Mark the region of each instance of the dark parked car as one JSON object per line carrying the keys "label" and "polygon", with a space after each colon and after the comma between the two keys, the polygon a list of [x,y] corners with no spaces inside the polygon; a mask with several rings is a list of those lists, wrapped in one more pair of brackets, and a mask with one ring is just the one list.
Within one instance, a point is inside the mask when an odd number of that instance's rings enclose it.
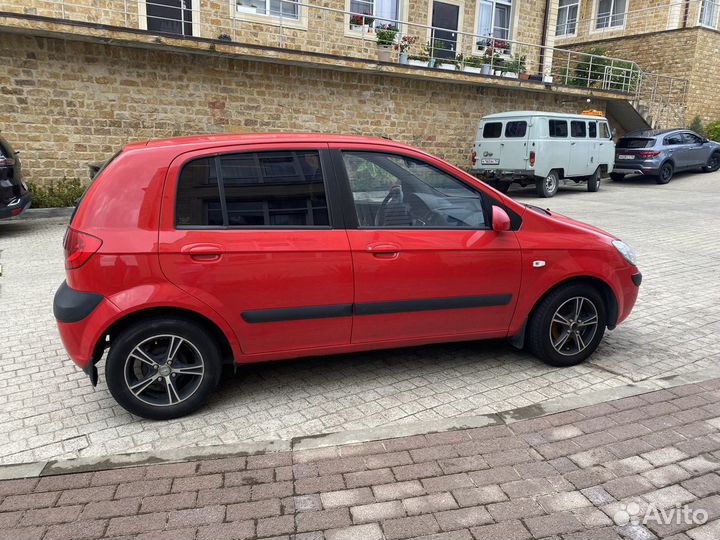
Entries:
{"label": "dark parked car", "polygon": [[24,210],[30,206],[31,200],[31,195],[26,185],[22,180],[20,161],[16,154],[4,138],[0,137],[0,219],[18,215]]}
{"label": "dark parked car", "polygon": [[630,132],[621,137],[616,145],[614,169],[610,176],[614,180],[622,180],[626,175],[637,174],[653,176],[658,184],[667,184],[675,172],[679,171],[701,169],[705,172],[713,172],[720,169],[720,144],[709,140],[691,131],[682,129],[671,130],[651,130]]}

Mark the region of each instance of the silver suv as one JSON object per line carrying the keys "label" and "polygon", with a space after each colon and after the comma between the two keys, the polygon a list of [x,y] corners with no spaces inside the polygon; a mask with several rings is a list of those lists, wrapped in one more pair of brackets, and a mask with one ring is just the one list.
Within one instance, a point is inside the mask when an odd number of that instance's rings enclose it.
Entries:
{"label": "silver suv", "polygon": [[653,176],[658,184],[667,184],[675,172],[684,170],[701,169],[705,172],[713,172],[720,169],[720,144],[709,140],[691,131],[682,129],[672,130],[651,130],[630,132],[621,137],[616,145],[614,169],[610,176],[614,180],[622,180],[626,175],[637,174]]}

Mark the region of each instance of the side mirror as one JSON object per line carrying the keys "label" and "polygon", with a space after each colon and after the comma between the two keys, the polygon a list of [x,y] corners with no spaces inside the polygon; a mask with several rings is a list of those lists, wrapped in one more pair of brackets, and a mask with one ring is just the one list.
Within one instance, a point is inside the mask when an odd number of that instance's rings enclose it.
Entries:
{"label": "side mirror", "polygon": [[617,134],[617,131],[614,127],[611,131],[611,135],[610,138],[612,139],[616,138]]}
{"label": "side mirror", "polygon": [[505,210],[497,206],[492,206],[492,230],[498,232],[506,231],[510,230],[511,226],[510,218]]}

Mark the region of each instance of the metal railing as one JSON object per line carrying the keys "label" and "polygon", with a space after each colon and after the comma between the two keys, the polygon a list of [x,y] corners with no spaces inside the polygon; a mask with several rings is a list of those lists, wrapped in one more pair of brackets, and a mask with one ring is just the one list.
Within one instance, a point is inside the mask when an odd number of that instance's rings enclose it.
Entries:
{"label": "metal railing", "polygon": [[687,103],[687,96],[689,88],[689,83],[687,79],[643,72],[639,78],[633,104],[638,111],[643,115],[650,126],[656,128],[684,127],[686,123]]}
{"label": "metal railing", "polygon": [[595,40],[611,37],[642,34],[646,33],[684,28],[691,28],[700,26],[720,30],[720,0],[668,0],[666,4],[626,12],[615,16],[600,15],[589,18],[568,21],[557,26],[557,40],[572,42]]}
{"label": "metal railing", "polygon": [[[400,63],[418,68],[447,70],[498,77],[526,79],[635,94],[641,72],[639,67],[631,61],[483,35],[396,19],[380,18],[294,0],[239,0],[235,3],[221,2],[205,5],[203,0],[179,0],[175,7],[149,0],[34,0],[30,11],[25,0],[4,0],[2,9],[62,19],[144,30],[159,36],[193,36],[243,44],[327,54],[349,58]],[[212,5],[225,9],[211,10]]]}

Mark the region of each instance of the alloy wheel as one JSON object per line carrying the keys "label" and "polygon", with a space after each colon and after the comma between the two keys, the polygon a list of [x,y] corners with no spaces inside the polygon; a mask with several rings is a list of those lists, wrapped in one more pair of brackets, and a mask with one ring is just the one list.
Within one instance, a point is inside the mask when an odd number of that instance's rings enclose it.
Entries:
{"label": "alloy wheel", "polygon": [[205,375],[205,362],[197,347],[187,339],[176,335],[164,334],[150,337],[136,345],[127,356],[124,367],[125,384],[134,397],[146,404],[158,407],[173,406],[185,401],[197,391]]}
{"label": "alloy wheel", "polygon": [[571,356],[579,354],[589,346],[596,334],[599,320],[597,307],[590,299],[580,296],[569,299],[559,306],[552,317],[549,331],[551,344],[555,351],[564,356]]}

